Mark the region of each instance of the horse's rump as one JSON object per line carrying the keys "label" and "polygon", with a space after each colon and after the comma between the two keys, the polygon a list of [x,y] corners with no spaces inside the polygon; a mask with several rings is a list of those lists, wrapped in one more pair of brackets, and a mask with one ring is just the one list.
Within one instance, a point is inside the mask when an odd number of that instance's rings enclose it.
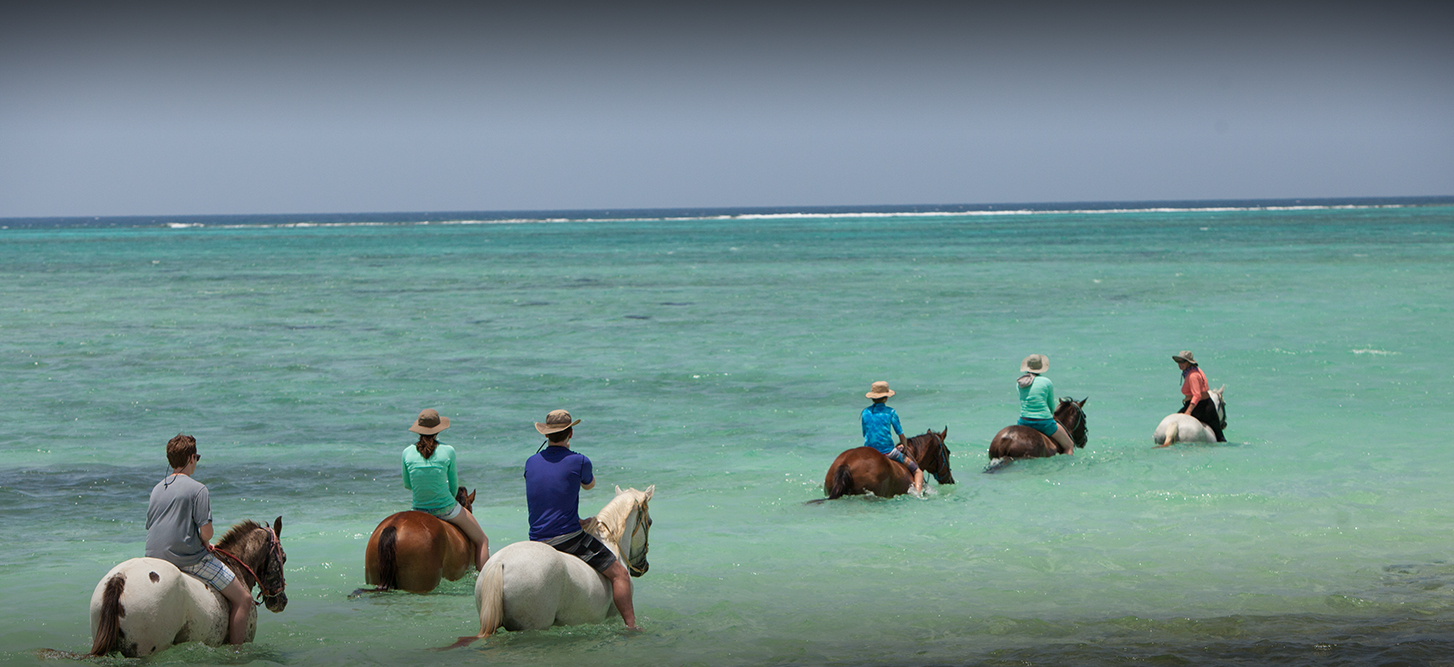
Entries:
{"label": "horse's rump", "polygon": [[1047,457],[1060,453],[1052,439],[1037,430],[1023,425],[1013,425],[1004,428],[995,435],[990,444],[988,455],[989,459]]}
{"label": "horse's rump", "polygon": [[[102,578],[93,593],[90,609],[94,656],[118,651],[128,657],[144,657],[178,643],[196,641],[211,645],[221,645],[227,638],[230,603],[211,586],[164,560],[152,558],[134,558],[117,565]],[[251,641],[255,633],[256,611],[250,604],[245,641]]]}
{"label": "horse's rump", "polygon": [[93,645],[89,655],[97,657],[104,656],[118,649],[120,634],[120,618],[127,613],[119,601],[125,587],[125,575],[116,574],[104,580],[104,587],[98,618],[94,619],[93,638]]}
{"label": "horse's rump", "polygon": [[871,493],[881,497],[889,497],[906,493],[912,484],[912,478],[907,467],[891,459],[872,447],[863,446],[844,451],[836,457],[825,477],[824,490],[830,498]]}
{"label": "horse's rump", "polygon": [[473,566],[475,546],[458,527],[425,512],[411,511],[395,513],[380,522],[366,546],[365,561],[365,582],[376,585],[374,592],[396,589],[425,594],[437,587],[441,579],[458,580]]}

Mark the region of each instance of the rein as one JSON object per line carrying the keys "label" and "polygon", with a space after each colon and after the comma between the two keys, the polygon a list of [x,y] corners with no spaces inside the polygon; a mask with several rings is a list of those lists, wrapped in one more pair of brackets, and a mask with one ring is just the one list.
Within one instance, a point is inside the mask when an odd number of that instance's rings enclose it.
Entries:
{"label": "rein", "polygon": [[[256,605],[261,605],[263,598],[275,598],[282,594],[286,587],[286,581],[282,580],[282,585],[275,591],[270,589],[256,572],[236,555],[219,547],[213,547],[212,550],[216,553],[226,556],[239,565],[251,575],[259,588],[258,596],[254,601]],[[276,535],[270,527],[264,527],[269,536],[269,556],[281,550],[280,543]]]}

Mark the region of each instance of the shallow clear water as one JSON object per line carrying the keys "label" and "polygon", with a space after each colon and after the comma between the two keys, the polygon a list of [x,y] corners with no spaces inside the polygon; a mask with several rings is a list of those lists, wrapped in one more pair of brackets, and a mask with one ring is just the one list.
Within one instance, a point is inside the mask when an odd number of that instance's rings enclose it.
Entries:
{"label": "shallow clear water", "polygon": [[[1445,422],[1454,371],[1447,344],[1454,322],[1454,207],[1284,210],[1055,212],[998,215],[864,216],[479,224],[38,228],[0,230],[0,420],[0,663],[37,664],[52,650],[85,651],[90,590],[114,563],[142,553],[146,493],[165,471],[164,442],[179,431],[197,436],[218,525],[284,516],[290,606],[260,619],[257,642],[239,653],[188,645],[155,658],[162,663],[399,664],[891,664],[1349,664],[1446,659],[1454,650],[1454,563],[1449,556],[1451,458]],[[656,488],[651,573],[635,581],[643,635],[622,635],[617,624],[500,635],[459,653],[425,651],[477,630],[470,577],[426,596],[345,597],[362,583],[362,549],[376,522],[409,503],[396,469],[413,417],[426,406],[450,416],[464,484],[479,488],[476,511],[496,548],[526,538],[522,463],[541,444],[530,424],[558,406],[583,419],[572,445],[594,460],[600,485],[582,496],[583,514],[600,509],[614,485]],[[813,506],[830,460],[861,441],[857,417],[870,381],[887,379],[898,393],[891,401],[911,433],[948,426],[957,485],[936,487],[929,499],[851,499]],[[1018,415],[1014,382],[1020,358],[1046,353],[1058,394],[1086,398],[1091,442],[1074,457],[1018,463],[1000,474],[980,475],[989,438]],[[1227,385],[1229,444],[1150,449],[1153,426],[1181,404],[1173,352],[1193,349],[1214,386]]]}

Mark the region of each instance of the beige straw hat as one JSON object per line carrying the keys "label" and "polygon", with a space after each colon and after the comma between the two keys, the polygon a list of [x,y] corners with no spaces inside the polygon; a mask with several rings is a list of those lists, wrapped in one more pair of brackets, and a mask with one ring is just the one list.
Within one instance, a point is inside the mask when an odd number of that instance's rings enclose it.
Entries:
{"label": "beige straw hat", "polygon": [[896,392],[890,389],[887,381],[876,381],[871,384],[870,392],[865,394],[866,397],[872,399],[884,398],[893,396]]}
{"label": "beige straw hat", "polygon": [[1191,364],[1197,364],[1191,351],[1187,350],[1183,350],[1172,357],[1174,361],[1180,362],[1184,361]]}
{"label": "beige straw hat", "polygon": [[1045,355],[1039,354],[1033,354],[1026,357],[1022,362],[1020,369],[1021,372],[1041,374],[1045,372],[1048,368],[1048,359]]}
{"label": "beige straw hat", "polygon": [[538,432],[543,435],[548,435],[562,431],[571,428],[575,425],[579,424],[581,420],[577,419],[573,420],[569,412],[562,409],[550,411],[544,423],[536,422],[534,425]]}
{"label": "beige straw hat", "polygon": [[420,434],[436,434],[448,428],[450,424],[450,420],[446,417],[441,417],[435,409],[426,409],[421,411],[416,421],[408,430]]}

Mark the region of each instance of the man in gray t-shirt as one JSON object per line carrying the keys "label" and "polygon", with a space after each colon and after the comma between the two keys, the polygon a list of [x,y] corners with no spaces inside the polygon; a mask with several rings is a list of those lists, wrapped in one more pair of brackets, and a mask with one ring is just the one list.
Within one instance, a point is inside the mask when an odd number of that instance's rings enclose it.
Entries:
{"label": "man in gray t-shirt", "polygon": [[213,532],[209,493],[206,487],[192,478],[201,455],[197,453],[195,438],[180,433],[167,443],[167,459],[173,470],[151,492],[147,515],[146,556],[171,562],[180,570],[197,577],[221,593],[230,603],[228,644],[241,644],[246,638],[248,615],[252,605],[250,590],[210,551]]}
{"label": "man in gray t-shirt", "polygon": [[185,473],[170,474],[156,485],[151,493],[146,522],[147,533],[146,556],[166,560],[181,568],[201,562],[208,550],[199,530],[204,526],[210,527],[212,522],[208,489]]}

